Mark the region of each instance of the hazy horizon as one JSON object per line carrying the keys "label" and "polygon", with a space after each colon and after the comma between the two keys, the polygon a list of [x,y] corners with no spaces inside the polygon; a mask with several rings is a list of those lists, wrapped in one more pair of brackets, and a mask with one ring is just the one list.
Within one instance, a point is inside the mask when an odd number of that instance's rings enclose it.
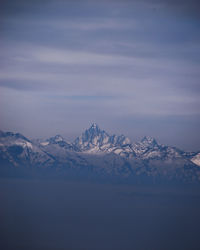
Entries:
{"label": "hazy horizon", "polygon": [[78,136],[94,122],[110,134],[123,134],[128,137],[134,142],[140,140],[143,136],[148,135],[156,138],[160,143],[175,146],[188,151],[200,151],[200,100],[199,96],[200,62],[200,20],[199,15],[200,5],[198,1],[161,0],[109,1],[65,1],[61,0],[37,1],[14,0],[12,1],[1,1],[0,6],[1,39],[0,44],[0,130],[18,132],[30,138],[45,138],[60,134],[70,141]]}
{"label": "hazy horizon", "polygon": [[198,189],[194,189],[154,187],[143,187],[120,185],[69,182],[63,181],[19,180],[4,180],[0,179],[0,189],[5,191],[0,193],[0,198],[3,204],[0,208],[2,219],[0,224],[1,240],[1,245],[3,249],[10,250],[19,249],[24,250],[28,249],[35,250],[62,250],[66,249],[75,250],[109,250],[113,249],[120,250],[142,250],[146,249],[153,250],[179,250],[198,249],[199,243],[200,215],[199,217],[200,201],[200,194]]}

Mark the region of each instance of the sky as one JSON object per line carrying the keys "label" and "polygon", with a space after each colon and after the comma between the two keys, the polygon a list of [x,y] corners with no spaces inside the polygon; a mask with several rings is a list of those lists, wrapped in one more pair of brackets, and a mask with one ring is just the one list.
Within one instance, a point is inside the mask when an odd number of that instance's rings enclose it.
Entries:
{"label": "sky", "polygon": [[69,1],[65,0],[14,0],[10,1],[0,0],[0,130],[19,132],[30,138],[46,138],[59,133],[71,141],[94,122],[111,134],[124,134],[134,141],[140,140],[145,135],[153,136],[161,143],[175,146],[187,150],[200,150],[200,29],[200,2],[195,0],[134,0],[109,0],[105,1],[85,0]]}

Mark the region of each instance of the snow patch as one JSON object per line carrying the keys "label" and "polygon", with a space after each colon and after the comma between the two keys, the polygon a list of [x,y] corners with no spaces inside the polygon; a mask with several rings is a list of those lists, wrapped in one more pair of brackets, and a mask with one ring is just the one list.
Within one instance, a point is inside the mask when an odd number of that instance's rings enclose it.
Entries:
{"label": "snow patch", "polygon": [[14,144],[22,146],[23,148],[27,147],[32,149],[33,147],[31,143],[29,142],[22,142],[18,141]]}
{"label": "snow patch", "polygon": [[200,153],[198,154],[191,159],[192,162],[197,165],[200,166]]}
{"label": "snow patch", "polygon": [[117,149],[115,150],[114,151],[115,154],[119,154],[124,150],[120,149]]}
{"label": "snow patch", "polygon": [[49,142],[44,142],[40,143],[42,146],[46,146],[49,145]]}

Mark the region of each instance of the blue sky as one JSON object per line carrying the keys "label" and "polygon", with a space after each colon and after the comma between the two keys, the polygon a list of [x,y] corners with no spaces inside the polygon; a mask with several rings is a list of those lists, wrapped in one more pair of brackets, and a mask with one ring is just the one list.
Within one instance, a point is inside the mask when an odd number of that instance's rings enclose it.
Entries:
{"label": "blue sky", "polygon": [[154,136],[158,141],[188,150],[200,150],[200,144],[200,86],[199,82],[200,76],[200,19],[198,15],[200,8],[200,4],[196,0],[188,1],[147,0],[137,1],[91,1],[83,0],[73,1],[55,0],[33,1],[15,0],[13,1],[1,1],[0,24],[0,129],[20,132],[31,137],[46,137],[59,133],[71,140],[92,123],[96,122],[101,127],[111,133],[123,133],[135,141],[146,135]]}

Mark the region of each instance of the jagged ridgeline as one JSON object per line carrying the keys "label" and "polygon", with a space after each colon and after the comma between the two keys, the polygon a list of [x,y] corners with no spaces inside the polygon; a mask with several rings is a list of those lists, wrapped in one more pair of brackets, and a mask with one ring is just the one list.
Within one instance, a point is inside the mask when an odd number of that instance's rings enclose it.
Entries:
{"label": "jagged ridgeline", "polygon": [[166,182],[200,183],[200,152],[185,152],[175,147],[171,147],[160,144],[153,138],[146,136],[139,142],[133,143],[128,138],[123,135],[110,135],[105,131],[100,129],[97,124],[93,124],[90,128],[86,130],[77,138],[72,142],[67,142],[62,136],[58,135],[43,141],[39,140],[30,140],[18,133],[6,132],[0,132],[0,173],[1,177],[32,177],[71,178],[80,178],[97,180],[114,180],[126,182]]}

